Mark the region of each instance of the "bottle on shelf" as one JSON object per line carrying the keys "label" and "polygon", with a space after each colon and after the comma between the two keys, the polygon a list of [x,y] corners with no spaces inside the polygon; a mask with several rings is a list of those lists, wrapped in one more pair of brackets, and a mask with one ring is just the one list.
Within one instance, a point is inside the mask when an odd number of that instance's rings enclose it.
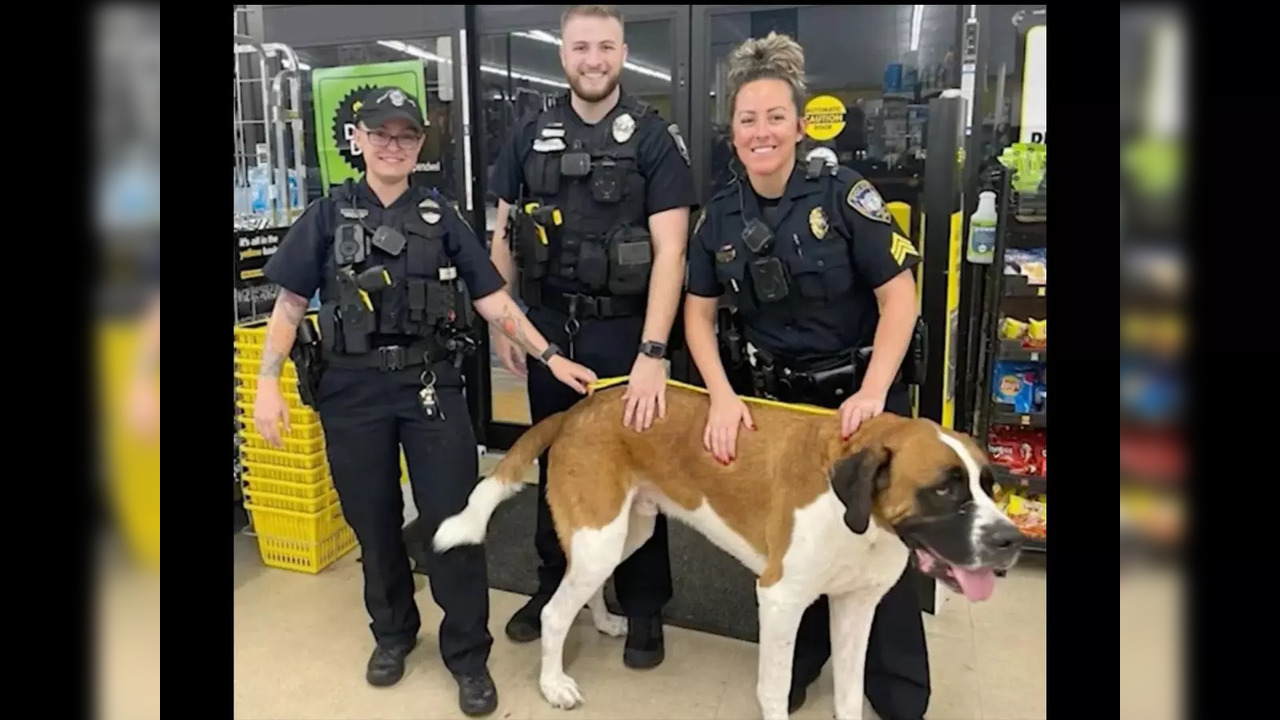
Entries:
{"label": "bottle on shelf", "polygon": [[979,193],[979,206],[970,217],[970,230],[966,256],[969,263],[988,265],[992,264],[994,260],[997,224],[996,194],[990,190]]}

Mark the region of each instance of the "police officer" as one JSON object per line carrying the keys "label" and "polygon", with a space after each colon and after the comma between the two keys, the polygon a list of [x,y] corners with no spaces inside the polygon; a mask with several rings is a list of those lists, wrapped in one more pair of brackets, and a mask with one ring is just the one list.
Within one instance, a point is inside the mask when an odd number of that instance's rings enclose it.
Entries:
{"label": "police officer", "polygon": [[[454,207],[433,191],[407,182],[422,147],[424,127],[418,100],[397,87],[371,91],[358,109],[354,143],[366,161],[365,177],[334,188],[329,197],[315,201],[295,223],[263,272],[282,289],[268,326],[255,412],[257,429],[276,446],[289,423],[278,380],[313,292],[320,290],[318,363],[298,362],[301,392],[313,402],[323,424],[331,473],[345,516],[361,544],[366,604],[376,645],[367,667],[366,680],[375,687],[396,684],[404,672],[406,656],[416,645],[420,622],[408,555],[403,542],[399,455],[403,448],[417,509],[430,535],[442,518],[462,510],[478,476],[476,442],[464,397],[460,361],[470,345],[471,295],[475,310],[546,363],[549,373],[582,393],[595,376],[562,356],[535,331],[508,294],[477,237]],[[484,549],[474,546],[429,556],[428,569],[432,595],[445,613],[438,635],[443,661],[458,683],[460,708],[467,715],[484,715],[497,708],[497,691],[486,667],[492,639],[487,630],[488,592]]]}
{"label": "police officer", "polygon": [[[797,160],[797,145],[804,137],[803,50],[789,38],[772,34],[763,39],[746,41],[730,55],[728,82],[732,104],[732,141],[745,174],[715,195],[696,222],[689,253],[689,294],[685,303],[685,334],[689,349],[710,393],[711,408],[703,444],[722,462],[732,462],[739,426],[754,427],[749,410],[736,392],[838,408],[845,438],[865,420],[885,411],[910,416],[909,394],[899,370],[913,335],[918,316],[912,270],[920,255],[894,223],[876,189],[856,172],[817,160]],[[909,569],[879,604],[871,632],[865,679],[865,693],[880,718],[920,720],[928,706],[929,670],[919,601]],[[828,604],[824,596],[806,611],[798,633],[790,701],[792,711],[804,704],[807,686],[817,678],[830,653]],[[748,373],[752,387],[734,389],[725,371],[714,328],[719,298],[726,293],[736,306],[746,340],[758,351]],[[869,362],[862,361],[864,349],[871,348]]]}
{"label": "police officer", "polygon": [[[695,204],[688,151],[676,125],[663,120],[651,105],[622,91],[618,81],[626,58],[621,14],[612,6],[573,6],[562,17],[561,61],[571,90],[542,111],[526,116],[514,126],[496,161],[490,186],[500,202],[491,258],[509,282],[514,277],[513,246],[520,269],[520,292],[539,331],[602,376],[630,376],[622,421],[640,432],[665,413],[666,347],[682,295],[690,207]],[[652,537],[615,571],[615,589],[629,623],[623,663],[632,668],[652,668],[664,660],[661,610],[672,595],[665,518],[657,517]],[[547,454],[540,461],[536,545],[540,560],[538,590],[506,625],[506,635],[519,643],[540,637],[540,612],[562,580],[566,566],[545,499]],[[578,399],[555,384],[543,368],[535,366],[526,371],[533,422],[570,407]],[[507,370],[524,377],[526,352],[497,337],[497,353]]]}

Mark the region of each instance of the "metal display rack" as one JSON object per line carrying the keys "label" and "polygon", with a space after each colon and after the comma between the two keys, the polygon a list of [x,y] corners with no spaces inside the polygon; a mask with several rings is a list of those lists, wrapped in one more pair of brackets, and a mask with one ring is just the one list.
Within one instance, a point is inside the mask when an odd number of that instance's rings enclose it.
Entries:
{"label": "metal display rack", "polygon": [[[1003,360],[1035,363],[1042,380],[1047,386],[1047,342],[1044,348],[1028,349],[1021,340],[1003,340],[999,331],[1000,320],[1006,316],[1025,321],[1029,317],[1047,320],[1047,284],[1032,284],[1025,276],[1005,273],[1009,249],[1047,248],[1047,177],[1035,193],[1018,193],[1011,186],[1012,171],[1006,168],[998,171],[997,191],[998,221],[993,263],[986,282],[982,334],[984,341],[979,365],[983,370],[978,384],[975,436],[981,443],[990,444],[992,429],[1000,426],[1045,429],[1047,442],[1047,389],[1043,404],[1027,413],[1015,412],[1014,406],[995,402],[993,384],[996,374],[996,362]],[[1047,495],[1047,474],[1027,475],[1014,474],[1000,465],[995,465],[997,482],[1003,489],[1014,490],[1022,494]],[[1042,552],[1047,551],[1047,540],[1027,536],[1025,548]]]}

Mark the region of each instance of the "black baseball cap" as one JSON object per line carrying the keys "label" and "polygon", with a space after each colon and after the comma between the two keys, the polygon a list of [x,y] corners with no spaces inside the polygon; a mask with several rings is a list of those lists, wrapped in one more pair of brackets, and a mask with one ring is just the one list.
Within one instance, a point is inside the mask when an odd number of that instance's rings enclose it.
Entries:
{"label": "black baseball cap", "polygon": [[417,99],[400,88],[391,86],[374,89],[367,94],[356,113],[356,120],[371,129],[380,127],[393,118],[404,118],[420,133],[424,131],[422,108]]}

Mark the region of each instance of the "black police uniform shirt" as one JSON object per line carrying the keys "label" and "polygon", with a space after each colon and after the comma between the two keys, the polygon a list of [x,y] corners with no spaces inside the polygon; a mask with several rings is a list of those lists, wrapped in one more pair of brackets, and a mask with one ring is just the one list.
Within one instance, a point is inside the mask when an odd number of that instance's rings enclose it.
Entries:
{"label": "black police uniform shirt", "polygon": [[[636,131],[638,138],[638,168],[646,183],[645,212],[649,216],[680,207],[697,207],[697,202],[689,159],[668,130],[669,123],[654,111],[638,117]],[[524,166],[533,148],[539,111],[532,111],[523,116],[512,129],[500,150],[492,170],[489,188],[492,194],[511,205],[516,205],[520,199],[522,187],[526,185]],[[580,118],[565,97],[566,120],[583,128],[592,127]],[[628,99],[625,94],[620,94],[620,104]]]}
{"label": "black police uniform shirt", "polygon": [[[841,166],[833,178],[825,166],[818,178],[808,180],[805,167],[797,162],[782,196],[774,200],[761,200],[744,177],[718,192],[702,213],[696,217],[688,254],[688,292],[699,297],[717,298],[728,292],[742,314],[746,338],[755,346],[779,356],[792,359],[828,355],[872,344],[879,315],[874,289],[921,262],[918,252],[890,215],[880,194],[857,172]],[[742,238],[750,218],[759,218],[774,232],[773,248],[765,254],[779,258],[789,273],[787,298],[771,303],[762,303],[752,297],[754,285],[749,265],[756,258]]]}
{"label": "black police uniform shirt", "polygon": [[[284,289],[306,298],[311,298],[324,281],[323,272],[333,251],[335,210],[333,197],[323,197],[313,202],[294,223],[274,254],[264,267],[264,276]],[[446,223],[445,253],[457,268],[459,278],[464,282],[473,300],[477,300],[502,289],[506,285],[473,230],[449,203],[441,203],[450,209],[442,215],[441,222]],[[432,195],[426,186],[412,185],[389,206],[385,207],[363,178],[355,185],[358,207],[369,212],[362,222],[371,229],[381,225],[384,211],[398,215],[403,209],[415,207],[422,200]],[[393,337],[374,334],[371,346],[411,343],[413,338]]]}

